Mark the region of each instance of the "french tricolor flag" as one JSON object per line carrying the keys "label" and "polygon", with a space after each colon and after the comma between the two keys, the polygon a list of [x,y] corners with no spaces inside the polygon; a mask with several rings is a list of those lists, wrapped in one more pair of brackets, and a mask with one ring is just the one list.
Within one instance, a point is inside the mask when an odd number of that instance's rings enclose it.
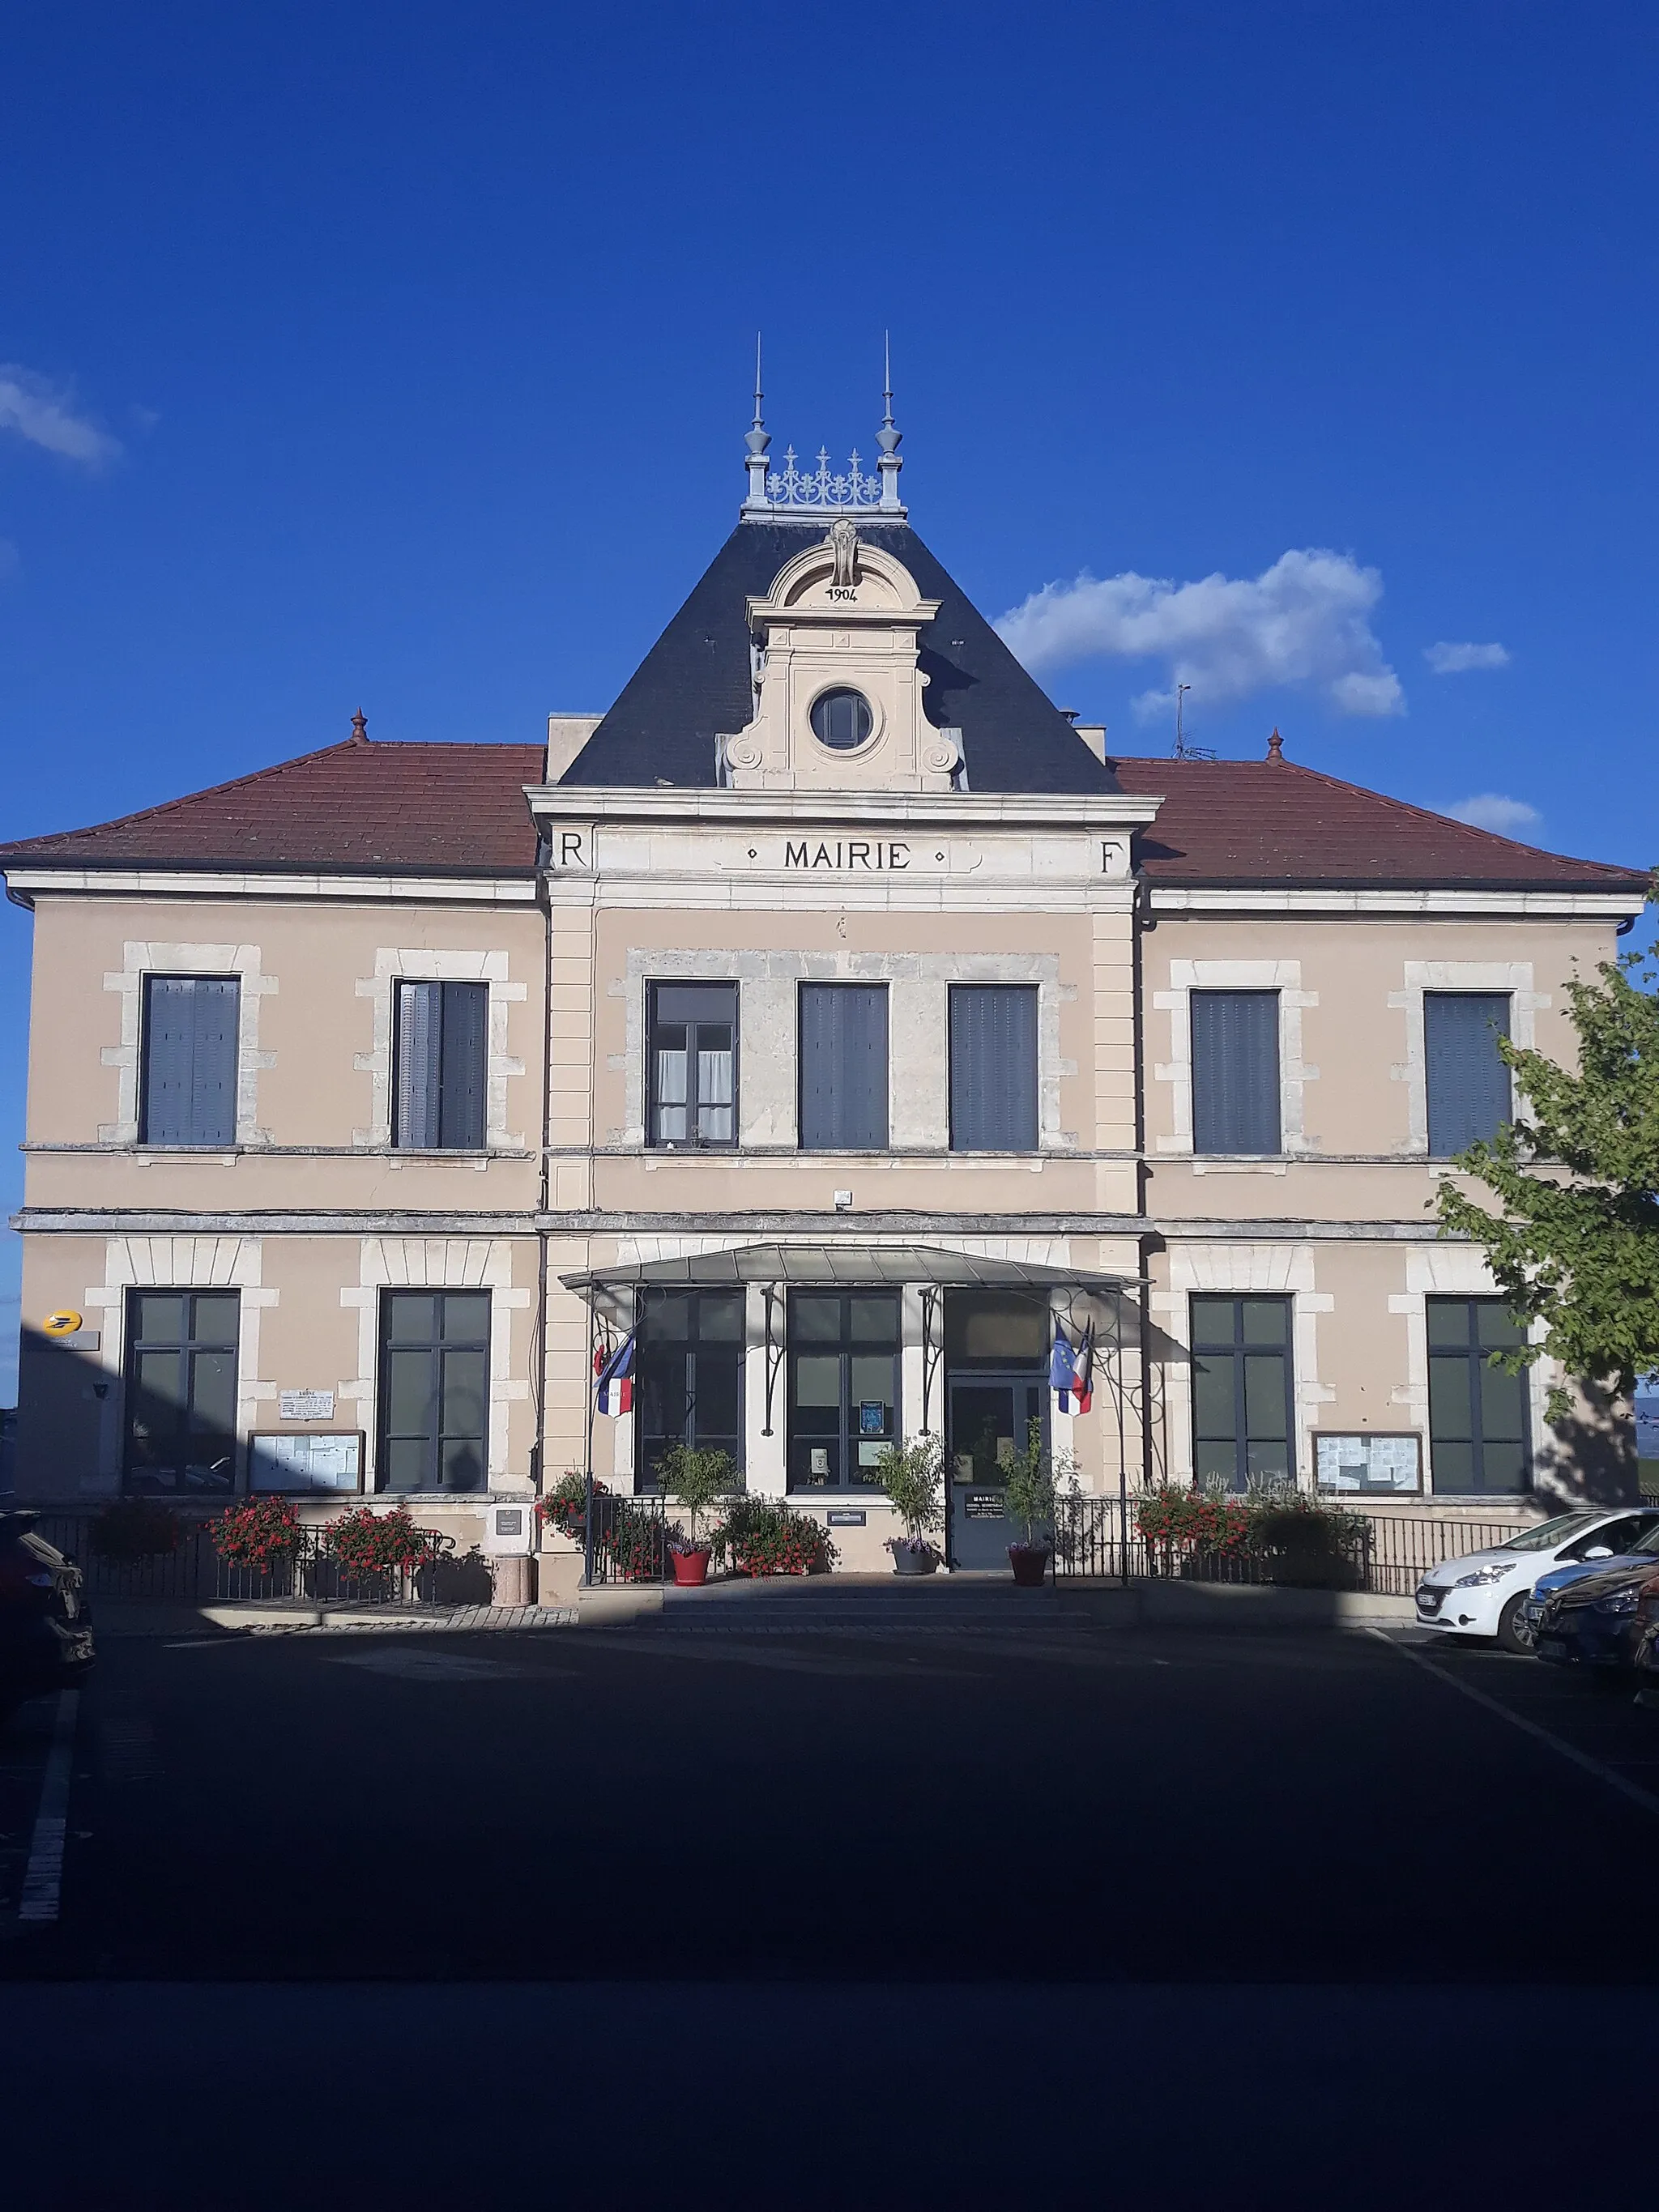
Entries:
{"label": "french tricolor flag", "polygon": [[632,1374],[635,1350],[635,1334],[631,1332],[608,1356],[602,1346],[594,1354],[597,1410],[614,1418],[631,1412],[634,1386]]}
{"label": "french tricolor flag", "polygon": [[1062,1325],[1058,1325],[1050,1359],[1049,1382],[1057,1395],[1059,1412],[1068,1414],[1087,1414],[1093,1401],[1091,1384],[1094,1347],[1092,1327],[1086,1330],[1079,1347],[1073,1348]]}

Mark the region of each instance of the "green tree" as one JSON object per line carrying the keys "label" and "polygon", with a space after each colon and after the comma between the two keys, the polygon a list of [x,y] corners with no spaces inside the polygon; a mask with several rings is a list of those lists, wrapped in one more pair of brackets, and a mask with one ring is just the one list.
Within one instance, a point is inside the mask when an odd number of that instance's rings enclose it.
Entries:
{"label": "green tree", "polygon": [[[1437,1202],[1442,1234],[1462,1234],[1482,1244],[1498,1287],[1517,1318],[1544,1322],[1543,1340],[1499,1358],[1513,1371],[1547,1354],[1575,1378],[1626,1395],[1659,1371],[1659,997],[1653,988],[1659,975],[1633,953],[1600,966],[1595,983],[1575,979],[1565,988],[1579,1047],[1576,1068],[1500,1039],[1499,1048],[1524,1103],[1522,1120],[1467,1150],[1455,1164],[1495,1193],[1503,1212],[1495,1213],[1448,1179],[1440,1184]],[[1549,1394],[1552,1420],[1568,1416],[1569,1395],[1559,1387]]]}

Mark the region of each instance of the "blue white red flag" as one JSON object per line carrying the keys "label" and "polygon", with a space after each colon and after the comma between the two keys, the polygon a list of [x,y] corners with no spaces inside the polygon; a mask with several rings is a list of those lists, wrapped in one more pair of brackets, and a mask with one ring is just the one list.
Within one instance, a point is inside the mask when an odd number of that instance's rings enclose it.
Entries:
{"label": "blue white red flag", "polygon": [[603,1346],[595,1352],[597,1409],[599,1413],[617,1418],[632,1411],[635,1335],[632,1332],[607,1356]]}
{"label": "blue white red flag", "polygon": [[1074,1352],[1062,1324],[1056,1323],[1055,1335],[1051,1354],[1048,1380],[1051,1388],[1060,1395],[1061,1411],[1069,1411],[1068,1396],[1076,1388],[1076,1369]]}
{"label": "blue white red flag", "polygon": [[1073,1401],[1068,1408],[1062,1401],[1061,1408],[1080,1415],[1090,1413],[1092,1401],[1092,1371],[1095,1357],[1095,1335],[1091,1322],[1086,1328],[1074,1357],[1075,1382],[1070,1395]]}

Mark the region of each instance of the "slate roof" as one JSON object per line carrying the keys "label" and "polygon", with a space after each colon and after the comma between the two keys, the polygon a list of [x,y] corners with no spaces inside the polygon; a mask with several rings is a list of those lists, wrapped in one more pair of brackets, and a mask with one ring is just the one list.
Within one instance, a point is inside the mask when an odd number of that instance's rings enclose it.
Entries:
{"label": "slate roof", "polygon": [[1291,762],[1200,762],[1113,757],[1113,764],[1123,791],[1166,795],[1156,820],[1138,839],[1139,864],[1153,883],[1201,884],[1220,887],[1471,887],[1642,891],[1647,879],[1641,871],[1570,858],[1526,846]]}
{"label": "slate roof", "polygon": [[537,841],[521,787],[542,781],[545,755],[542,745],[346,741],[102,824],[0,846],[0,865],[165,866],[185,868],[534,876]]}
{"label": "slate roof", "polygon": [[[739,732],[754,718],[747,599],[765,595],[786,562],[825,535],[821,517],[796,523],[739,523],[562,779],[566,785],[715,787],[715,736]],[[1115,790],[1112,776],[908,525],[872,521],[859,516],[860,538],[893,555],[911,572],[923,597],[940,601],[939,613],[924,631],[919,659],[929,679],[924,709],[935,726],[961,728],[970,787],[976,793],[1085,793]]]}

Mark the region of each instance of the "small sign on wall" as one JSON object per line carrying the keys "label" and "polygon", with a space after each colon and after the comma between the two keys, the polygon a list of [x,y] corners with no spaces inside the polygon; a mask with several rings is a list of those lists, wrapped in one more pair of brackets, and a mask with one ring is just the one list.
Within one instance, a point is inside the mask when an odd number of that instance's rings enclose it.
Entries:
{"label": "small sign on wall", "polygon": [[1315,1432],[1316,1483],[1321,1490],[1348,1494],[1406,1495],[1421,1491],[1421,1440],[1419,1432]]}
{"label": "small sign on wall", "polygon": [[278,1398],[279,1419],[297,1421],[332,1420],[335,1412],[335,1394],[332,1390],[317,1389],[279,1390]]}
{"label": "small sign on wall", "polygon": [[830,1509],[827,1514],[827,1524],[832,1528],[863,1527],[866,1525],[866,1514],[864,1510],[847,1509]]}

